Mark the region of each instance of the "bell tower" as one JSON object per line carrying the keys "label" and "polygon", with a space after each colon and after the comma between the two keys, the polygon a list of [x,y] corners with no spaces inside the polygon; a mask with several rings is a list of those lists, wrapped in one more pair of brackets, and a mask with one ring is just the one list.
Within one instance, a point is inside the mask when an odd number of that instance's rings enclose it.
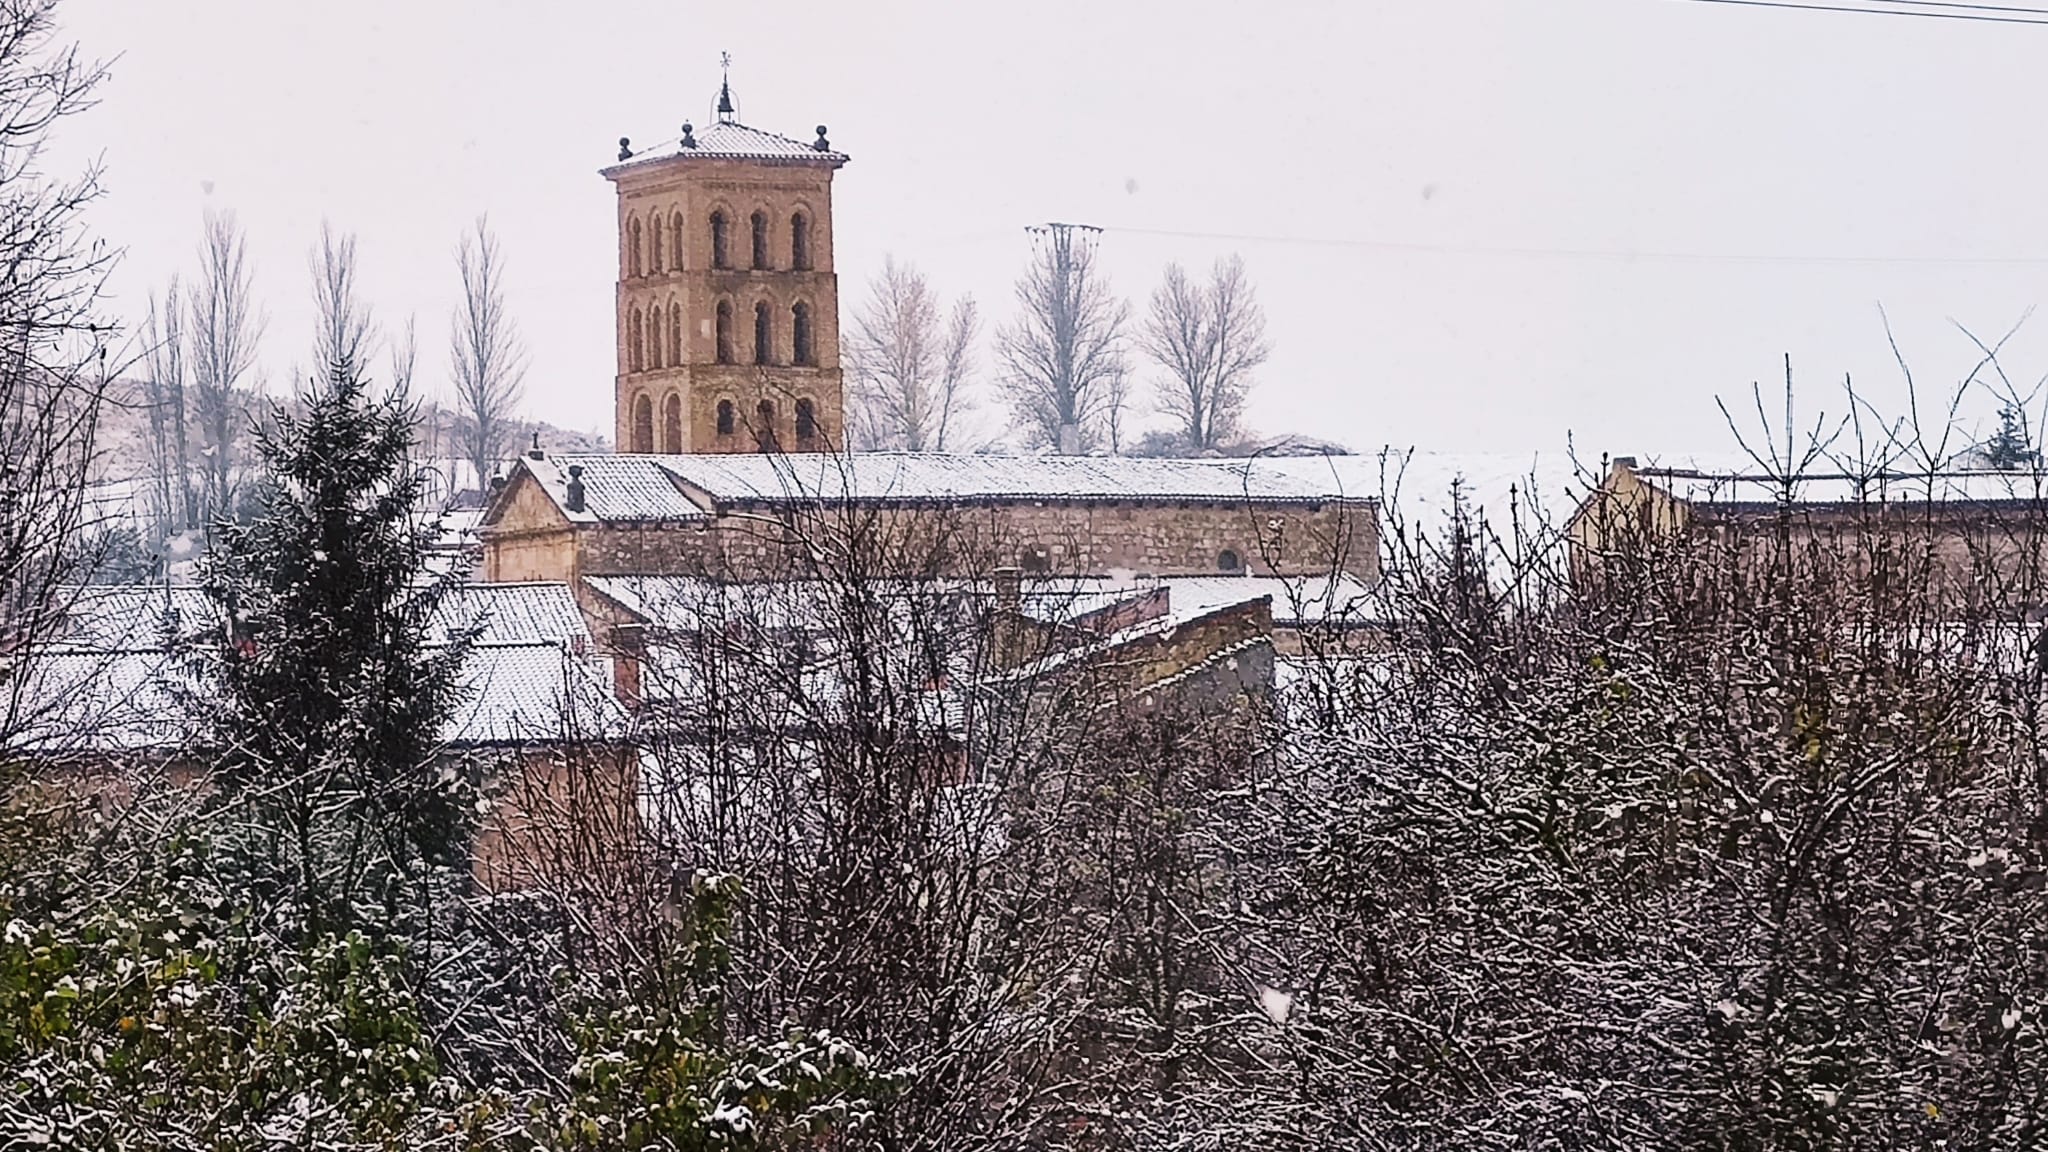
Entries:
{"label": "bell tower", "polygon": [[843,446],[843,396],[830,194],[833,174],[850,159],[830,146],[823,124],[809,143],[750,127],[739,122],[728,83],[721,86],[715,122],[700,128],[685,122],[677,140],[637,151],[621,138],[618,164],[601,171],[617,191],[619,239],[616,320],[615,444],[620,452],[686,453],[833,450]]}

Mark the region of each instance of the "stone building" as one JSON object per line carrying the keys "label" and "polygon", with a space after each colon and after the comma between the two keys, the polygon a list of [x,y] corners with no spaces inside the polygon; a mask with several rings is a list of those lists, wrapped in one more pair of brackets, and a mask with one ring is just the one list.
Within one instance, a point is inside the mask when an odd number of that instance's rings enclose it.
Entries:
{"label": "stone building", "polygon": [[2048,475],[2036,470],[1870,468],[1850,471],[1826,461],[1789,476],[1772,475],[1749,458],[1642,464],[1632,457],[1616,457],[1602,482],[1581,502],[1567,529],[1576,570],[1589,574],[1604,555],[1650,543],[1684,538],[1715,544],[1731,556],[1767,562],[1781,550],[1837,556],[1860,570],[1894,576],[1949,602],[1993,598],[2019,606],[2048,607]]}
{"label": "stone building", "polygon": [[679,453],[823,450],[838,442],[844,427],[836,278],[833,261],[831,190],[833,174],[849,157],[831,148],[822,125],[809,143],[739,124],[728,90],[721,90],[717,122],[700,129],[686,123],[674,144],[636,152],[622,139],[618,164],[602,171],[616,188],[619,236],[616,323],[615,443],[621,451]]}

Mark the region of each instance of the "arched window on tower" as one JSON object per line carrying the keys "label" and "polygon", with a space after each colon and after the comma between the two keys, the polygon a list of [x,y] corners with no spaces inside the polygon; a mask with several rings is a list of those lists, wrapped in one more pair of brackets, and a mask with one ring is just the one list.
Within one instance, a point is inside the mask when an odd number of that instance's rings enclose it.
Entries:
{"label": "arched window on tower", "polygon": [[681,397],[672,391],[667,397],[664,404],[663,435],[663,451],[674,454],[683,452],[683,410]]}
{"label": "arched window on tower", "polygon": [[799,399],[795,406],[795,435],[800,446],[807,447],[817,438],[818,430],[814,402],[809,399]]}
{"label": "arched window on tower", "polygon": [[649,221],[650,258],[648,267],[651,274],[659,275],[665,270],[663,232],[659,215],[655,214]]}
{"label": "arched window on tower", "polygon": [[734,323],[733,306],[731,300],[719,300],[716,310],[716,362],[720,364],[735,364],[734,343]]}
{"label": "arched window on tower", "polygon": [[728,218],[722,209],[713,211],[710,217],[710,224],[712,244],[712,264],[715,269],[727,269],[731,268],[729,247],[730,243]]}
{"label": "arched window on tower", "polygon": [[755,435],[761,451],[773,451],[776,446],[775,417],[775,407],[772,401],[764,398],[757,403]]}
{"label": "arched window on tower", "polygon": [[676,211],[671,218],[671,262],[670,266],[672,271],[680,271],[684,270],[685,232],[684,218],[680,211]]}
{"label": "arched window on tower", "polygon": [[1238,573],[1243,566],[1241,559],[1235,550],[1226,548],[1219,553],[1217,563],[1218,571],[1225,573]]}
{"label": "arched window on tower", "polygon": [[751,230],[751,267],[758,270],[766,270],[771,268],[768,234],[768,221],[765,213],[757,210],[750,218]]}
{"label": "arched window on tower", "polygon": [[802,366],[812,366],[816,364],[815,358],[810,308],[807,303],[799,301],[792,305],[792,363]]}
{"label": "arched window on tower", "polygon": [[681,366],[684,362],[684,335],[682,315],[679,302],[671,301],[669,308],[669,342],[670,346],[669,363],[673,366]]}
{"label": "arched window on tower", "polygon": [[642,224],[636,216],[629,220],[628,231],[628,276],[633,277],[642,276]]}
{"label": "arched window on tower", "polygon": [[812,269],[810,222],[807,216],[801,212],[796,212],[791,219],[791,267],[796,270],[807,271]]}
{"label": "arched window on tower", "polygon": [[643,318],[639,309],[635,307],[630,310],[628,330],[628,368],[630,372],[639,372],[643,370]]}
{"label": "arched window on tower", "polygon": [[657,305],[649,309],[648,318],[649,337],[646,360],[650,369],[661,369],[664,365],[664,323],[662,309]]}
{"label": "arched window on tower", "polygon": [[766,301],[756,303],[754,322],[754,363],[758,365],[771,365],[773,361],[772,326],[772,310]]}
{"label": "arched window on tower", "polygon": [[632,435],[632,451],[642,453],[649,453],[654,450],[653,407],[651,399],[643,392],[635,398],[633,410]]}
{"label": "arched window on tower", "polygon": [[717,403],[716,414],[716,424],[717,434],[722,437],[733,435],[735,431],[736,417],[734,405],[730,399],[722,399]]}

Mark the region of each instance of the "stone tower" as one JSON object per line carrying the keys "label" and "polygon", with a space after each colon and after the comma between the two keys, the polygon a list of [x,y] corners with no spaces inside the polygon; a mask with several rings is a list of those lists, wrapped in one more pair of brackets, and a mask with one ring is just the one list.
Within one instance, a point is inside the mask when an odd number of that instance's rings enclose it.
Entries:
{"label": "stone tower", "polygon": [[622,139],[618,164],[602,171],[617,189],[619,239],[616,327],[615,443],[620,451],[678,453],[829,450],[843,446],[843,402],[830,194],[833,174],[849,157],[830,148],[823,125],[810,143],[743,126],[734,114],[729,89],[721,89],[716,122],[701,129],[686,124],[677,143],[635,154]]}

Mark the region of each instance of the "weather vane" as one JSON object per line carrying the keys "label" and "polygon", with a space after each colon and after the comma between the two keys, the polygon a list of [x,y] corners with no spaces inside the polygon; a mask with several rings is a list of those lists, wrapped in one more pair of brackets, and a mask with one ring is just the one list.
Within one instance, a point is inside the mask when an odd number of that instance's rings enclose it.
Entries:
{"label": "weather vane", "polygon": [[730,93],[729,80],[731,57],[730,52],[721,52],[722,84],[716,111],[719,123],[736,123],[736,112]]}

